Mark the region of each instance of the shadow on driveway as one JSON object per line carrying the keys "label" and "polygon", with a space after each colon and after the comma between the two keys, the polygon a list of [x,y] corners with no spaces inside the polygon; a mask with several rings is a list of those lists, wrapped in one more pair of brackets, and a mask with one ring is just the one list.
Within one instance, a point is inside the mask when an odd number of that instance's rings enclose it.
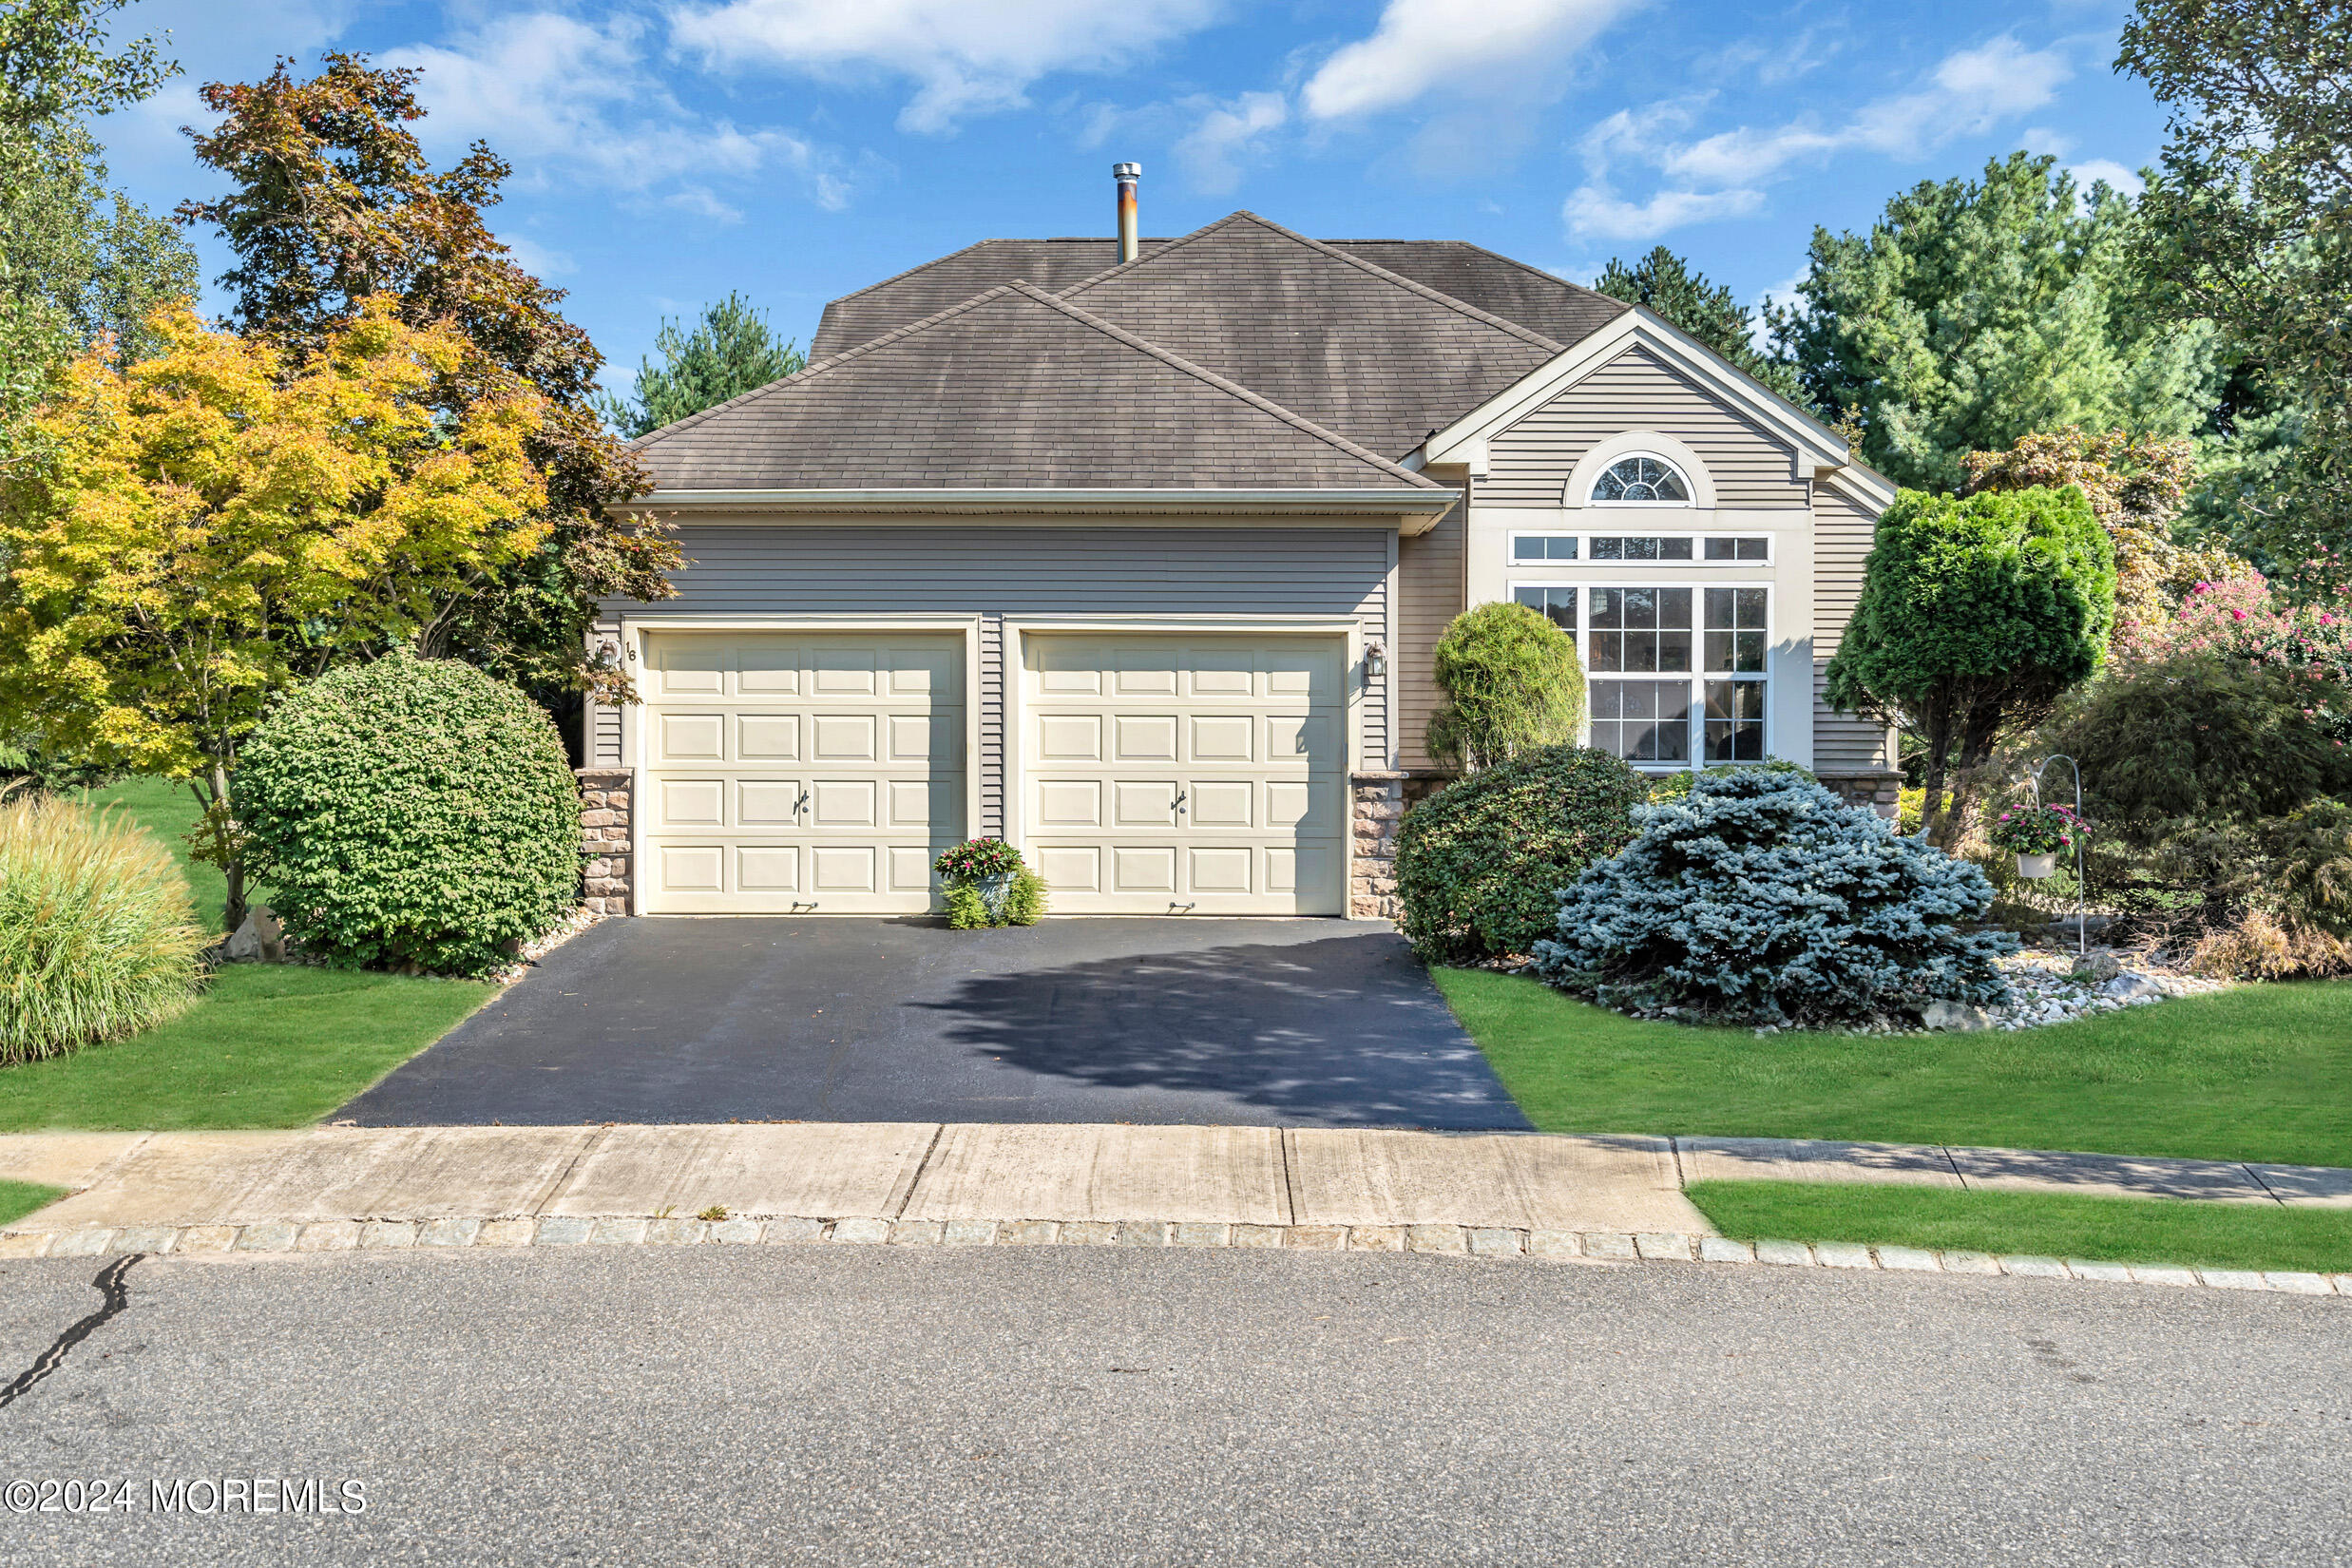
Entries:
{"label": "shadow on driveway", "polygon": [[750,1119],[1100,1122],[1523,1129],[1529,1125],[1392,929],[1329,920],[1054,920],[1034,927],[965,933],[912,920],[660,918],[605,922],[559,949],[497,1001],[338,1113],[362,1124],[695,1122]]}

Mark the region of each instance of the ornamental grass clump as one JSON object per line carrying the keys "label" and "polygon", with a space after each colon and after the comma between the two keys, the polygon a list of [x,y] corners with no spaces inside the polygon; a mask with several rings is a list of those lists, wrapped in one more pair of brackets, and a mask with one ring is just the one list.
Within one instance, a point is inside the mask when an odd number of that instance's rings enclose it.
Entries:
{"label": "ornamental grass clump", "polygon": [[45,796],[22,794],[0,802],[0,1062],[14,1065],[139,1032],[175,1017],[194,1000],[206,936],[194,921],[190,891],[168,849],[127,819]]}
{"label": "ornamental grass clump", "polygon": [[1990,908],[1995,890],[1979,868],[1894,832],[1892,824],[1797,774],[1750,769],[1698,778],[1682,801],[1635,809],[1636,836],[1621,852],[1588,867],[1559,902],[1555,938],[1535,944],[1536,970],[1549,982],[1625,1011],[1679,1013],[1726,1023],[1834,1024],[1922,1010],[1935,1000],[1997,1004],[2009,996],[1996,961],[2017,946],[2010,932],[1965,930]]}
{"label": "ornamental grass clump", "polygon": [[236,812],[255,864],[276,893],[275,910],[305,950],[341,966],[478,976],[508,961],[514,949],[549,930],[579,901],[583,862],[581,799],[560,738],[547,716],[518,690],[454,660],[421,660],[405,654],[333,671],[285,698],[245,744],[236,780]]}

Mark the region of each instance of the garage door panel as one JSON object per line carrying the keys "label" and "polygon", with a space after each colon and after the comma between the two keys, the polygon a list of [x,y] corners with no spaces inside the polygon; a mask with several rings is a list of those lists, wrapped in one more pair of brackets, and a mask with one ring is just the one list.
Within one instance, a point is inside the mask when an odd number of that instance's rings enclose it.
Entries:
{"label": "garage door panel", "polygon": [[1206,780],[1195,782],[1190,789],[1187,809],[1193,826],[1201,829],[1245,829],[1262,825],[1254,819],[1253,803],[1259,786],[1245,780]]}
{"label": "garage door panel", "polygon": [[1112,826],[1127,828],[1168,829],[1175,825],[1176,797],[1180,790],[1175,779],[1159,780],[1118,780],[1112,786],[1116,807]]}
{"label": "garage door panel", "polygon": [[813,692],[817,698],[873,697],[883,689],[880,676],[881,655],[874,649],[851,646],[821,646],[812,650]]}
{"label": "garage door panel", "polygon": [[736,891],[747,894],[771,893],[798,893],[801,889],[801,850],[795,846],[739,846],[736,850],[737,878]]}
{"label": "garage door panel", "polygon": [[1113,845],[1111,851],[1112,874],[1110,891],[1118,893],[1172,895],[1176,889],[1177,849],[1170,845]]}
{"label": "garage door panel", "polygon": [[816,893],[870,893],[877,890],[876,870],[879,852],[876,847],[866,845],[849,846],[818,844],[810,849],[810,859],[813,867],[812,890]]}
{"label": "garage door panel", "polygon": [[797,827],[803,786],[798,780],[777,779],[736,779],[735,786],[736,807],[734,824],[750,830]]}
{"label": "garage door panel", "polygon": [[723,890],[724,849],[715,845],[658,846],[652,856],[655,887],[664,891],[692,893],[700,892],[716,893]]}
{"label": "garage door panel", "polygon": [[1339,913],[1345,908],[1345,641],[1328,636],[1062,634],[1033,632],[1023,643],[1023,807],[1028,854],[1054,889],[1055,908],[1064,913]]}
{"label": "garage door panel", "polygon": [[1102,892],[1102,851],[1098,845],[1057,845],[1048,843],[1034,846],[1036,868],[1054,894],[1060,896],[1080,896]]}
{"label": "garage door panel", "polygon": [[1329,716],[1277,715],[1265,719],[1267,757],[1270,762],[1304,762],[1318,772],[1337,772],[1340,762],[1336,723]]}
{"label": "garage door panel", "polygon": [[1248,714],[1192,716],[1189,720],[1189,760],[1197,763],[1247,763],[1254,760],[1252,743],[1257,720]]}
{"label": "garage door panel", "polygon": [[1256,851],[1249,845],[1191,845],[1186,847],[1186,891],[1202,895],[1245,895],[1256,890],[1252,873]]}
{"label": "garage door panel", "polygon": [[1097,762],[1103,759],[1102,739],[1102,720],[1099,715],[1042,715],[1038,727],[1038,755],[1041,761],[1048,763]]}
{"label": "garage door panel", "polygon": [[669,633],[646,635],[645,660],[654,673],[642,721],[648,812],[641,851],[646,867],[644,908],[648,913],[913,912],[936,905],[930,861],[963,836],[966,792],[961,639],[851,635]]}
{"label": "garage door panel", "polygon": [[659,826],[696,829],[723,825],[726,781],[718,778],[661,779],[655,792],[656,821]]}
{"label": "garage door panel", "polygon": [[1035,826],[1050,832],[1071,828],[1098,828],[1105,825],[1102,813],[1103,784],[1098,780],[1045,779],[1038,781],[1031,819]]}
{"label": "garage door panel", "polygon": [[657,726],[658,758],[662,761],[711,762],[724,760],[725,717],[717,713],[680,713],[660,715]]}
{"label": "garage door panel", "polygon": [[736,718],[736,759],[745,761],[795,761],[800,759],[800,723],[796,715],[738,714]]}

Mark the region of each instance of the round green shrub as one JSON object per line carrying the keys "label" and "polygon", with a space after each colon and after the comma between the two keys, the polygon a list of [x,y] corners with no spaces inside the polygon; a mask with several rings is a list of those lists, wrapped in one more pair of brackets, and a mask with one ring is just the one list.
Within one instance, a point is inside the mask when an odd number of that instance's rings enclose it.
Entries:
{"label": "round green shrub", "polygon": [[1916,838],[1903,837],[1870,808],[1846,805],[1826,788],[1795,773],[1751,768],[1699,777],[1680,802],[1645,806],[1635,813],[1639,834],[1618,853],[1589,865],[1558,902],[1555,933],[1532,947],[1538,972],[1552,983],[1626,1011],[1678,1011],[1746,1023],[1836,1023],[1920,1010],[1936,1001],[1994,1004],[2010,996],[1997,960],[2017,947],[2009,932],[1965,928],[1984,918],[1995,893],[1981,870]]}
{"label": "round green shrub", "polygon": [[1646,797],[1646,781],[1620,758],[1590,748],[1560,744],[1525,752],[1441,790],[1407,813],[1399,832],[1396,870],[1404,932],[1424,962],[1462,964],[1508,953],[1524,953],[1555,928],[1559,893],[1592,859],[1612,853],[1632,837],[1631,809]]}
{"label": "round green shrub", "polygon": [[138,1032],[175,1017],[193,1000],[207,937],[195,923],[189,889],[169,850],[130,820],[112,813],[97,813],[57,798],[20,794],[0,804],[0,1062],[19,1063]]}
{"label": "round green shrub", "polygon": [[1525,749],[1572,741],[1583,723],[1586,689],[1573,638],[1539,612],[1512,602],[1493,602],[1466,611],[1454,620],[1433,651],[1433,677],[1444,698],[1427,724],[1425,743],[1431,756],[1475,771],[1494,765]]}
{"label": "round green shrub", "polygon": [[276,892],[277,915],[304,947],[340,965],[476,975],[499,966],[514,946],[545,933],[578,901],[582,865],[580,804],[576,782],[551,720],[520,692],[463,663],[399,656],[330,673],[287,697],[247,741],[233,789],[239,821],[251,837],[255,868]]}

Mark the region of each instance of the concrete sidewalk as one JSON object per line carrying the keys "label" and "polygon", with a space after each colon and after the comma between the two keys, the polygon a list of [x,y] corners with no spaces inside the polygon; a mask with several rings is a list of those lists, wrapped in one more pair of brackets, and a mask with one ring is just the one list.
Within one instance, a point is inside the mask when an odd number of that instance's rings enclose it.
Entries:
{"label": "concrete sidewalk", "polygon": [[1709,1226],[1683,1195],[1670,1138],[1233,1127],[948,1124],[916,1122],[544,1127],[319,1128],[290,1132],[26,1135],[0,1138],[0,1177],[66,1186],[74,1194],[9,1228],[12,1233],[359,1221],[687,1215],[720,1207],[733,1216],[927,1221],[1175,1222],[1271,1227],[1402,1227],[1442,1225],[1529,1231],[1707,1233]]}
{"label": "concrete sidewalk", "polygon": [[733,1216],[929,1222],[1026,1221],[1382,1228],[1432,1226],[1588,1233],[1710,1234],[1711,1227],[1680,1191],[1687,1181],[1716,1179],[1892,1182],[1962,1189],[2168,1197],[2260,1204],[2352,1206],[2352,1170],[2039,1152],[1765,1139],[1176,1126],[810,1122],[663,1126],[318,1128],[282,1132],[67,1133],[0,1137],[0,1177],[66,1187],[72,1195],[9,1228],[17,1236],[89,1231],[449,1219],[660,1217],[721,1209]]}

